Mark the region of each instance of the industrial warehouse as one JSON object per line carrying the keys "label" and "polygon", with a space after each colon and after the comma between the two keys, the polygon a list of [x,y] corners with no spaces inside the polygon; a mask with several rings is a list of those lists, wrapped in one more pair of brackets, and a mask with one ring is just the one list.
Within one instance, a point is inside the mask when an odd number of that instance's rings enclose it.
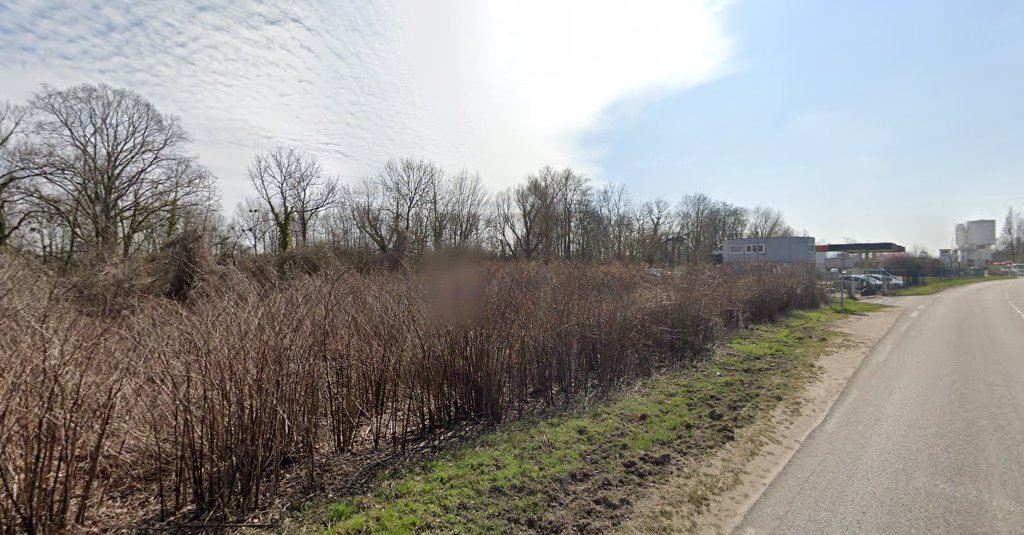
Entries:
{"label": "industrial warehouse", "polygon": [[[836,290],[862,294],[887,293],[907,286],[920,284],[924,277],[984,276],[988,275],[1013,276],[1024,276],[1024,266],[1010,261],[994,261],[997,242],[996,221],[992,219],[977,219],[954,224],[954,248],[940,249],[937,260],[924,254],[908,255],[905,246],[891,242],[876,242],[829,244],[817,244],[813,236],[791,236],[731,239],[724,240],[717,260],[726,265],[738,265],[754,263],[773,264],[798,264],[813,265],[825,283]],[[914,265],[932,264],[922,268]]]}

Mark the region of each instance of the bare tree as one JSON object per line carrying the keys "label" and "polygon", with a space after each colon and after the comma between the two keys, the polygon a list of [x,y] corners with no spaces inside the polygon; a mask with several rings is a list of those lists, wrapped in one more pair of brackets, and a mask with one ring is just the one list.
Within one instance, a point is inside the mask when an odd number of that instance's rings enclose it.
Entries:
{"label": "bare tree", "polygon": [[437,177],[429,182],[425,205],[425,218],[424,225],[425,241],[429,241],[431,248],[436,251],[443,249],[446,245],[446,239],[451,221],[450,213],[452,200],[449,189],[449,179],[441,171]]}
{"label": "bare tree", "polygon": [[414,247],[421,250],[426,239],[428,219],[429,196],[443,178],[443,171],[434,163],[420,159],[404,158],[400,160],[391,160],[384,165],[378,175],[377,180],[384,196],[386,213],[390,216],[393,225],[410,238]]}
{"label": "bare tree", "polygon": [[757,206],[750,210],[748,218],[748,224],[746,232],[747,237],[758,238],[763,238],[785,236],[792,236],[794,233],[793,229],[787,224],[781,211],[770,207]]}
{"label": "bare tree", "polygon": [[164,115],[138,93],[101,84],[76,86],[62,90],[45,86],[30,102],[38,117],[33,126],[39,142],[37,159],[42,181],[33,194],[44,208],[61,218],[65,225],[102,257],[107,258],[115,255],[120,243],[122,254],[129,254],[134,234],[147,227],[149,223],[195,196],[206,196],[211,186],[208,173],[176,174],[182,166],[194,168],[183,151],[189,138],[175,117]]}
{"label": "bare tree", "polygon": [[496,204],[496,218],[497,234],[503,245],[503,249],[515,256],[522,256],[528,259],[543,253],[545,258],[549,258],[554,248],[555,231],[558,227],[555,190],[556,184],[552,181],[553,171],[549,168],[545,168],[537,175],[529,175],[525,184],[513,187],[497,197]]}
{"label": "bare tree", "polygon": [[21,128],[25,122],[27,111],[23,108],[7,102],[4,102],[0,104],[0,147],[5,147],[12,145],[17,135],[22,132]]}
{"label": "bare tree", "polygon": [[26,194],[25,181],[37,175],[39,170],[30,157],[31,148],[26,139],[28,109],[5,102],[0,102],[0,248],[9,242],[10,238],[33,213],[26,203]]}
{"label": "bare tree", "polygon": [[629,196],[627,188],[623,185],[610,184],[598,191],[596,204],[602,221],[602,228],[606,244],[602,246],[606,251],[608,257],[620,260],[626,259],[630,253],[634,219],[631,215],[634,210],[632,201]]}
{"label": "bare tree", "polygon": [[546,171],[553,176],[549,179],[553,186],[553,197],[557,197],[557,201],[561,206],[561,212],[558,216],[561,224],[559,230],[561,235],[558,240],[561,245],[561,254],[566,258],[572,258],[574,251],[574,240],[578,241],[576,234],[581,219],[587,211],[591,200],[591,190],[588,177],[570,168],[566,168],[552,173],[549,167],[541,170],[542,178]]}
{"label": "bare tree", "polygon": [[248,173],[260,199],[264,202],[269,210],[278,234],[277,250],[284,253],[292,247],[294,226],[298,222],[300,238],[304,244],[308,238],[309,226],[313,218],[332,204],[337,192],[336,181],[332,179],[324,180],[320,163],[316,157],[289,147],[277,147],[265,154],[258,154],[250,165]]}
{"label": "bare tree", "polygon": [[228,229],[234,234],[234,238],[243,240],[252,250],[253,254],[258,254],[262,245],[264,251],[268,250],[268,236],[272,236],[276,228],[272,215],[264,202],[260,199],[250,197],[237,204]]}
{"label": "bare tree", "polygon": [[308,244],[311,230],[319,216],[338,202],[339,196],[339,187],[337,179],[333,177],[322,177],[318,173],[301,177],[304,181],[298,184],[295,190],[296,221],[300,240],[303,246]]}
{"label": "bare tree", "polygon": [[349,208],[351,216],[356,228],[372,245],[380,253],[389,253],[396,240],[397,224],[388,212],[384,195],[379,182],[371,178],[364,178],[359,184],[347,191],[345,204]]}
{"label": "bare tree", "polygon": [[677,206],[676,213],[677,233],[673,237],[676,244],[680,247],[686,261],[709,259],[711,251],[715,245],[714,237],[710,231],[716,207],[715,201],[705,194],[693,194],[684,196]]}
{"label": "bare tree", "polygon": [[464,168],[459,172],[452,176],[449,182],[448,228],[450,247],[465,248],[477,239],[482,229],[484,214],[484,207],[487,200],[487,195],[481,178],[478,173],[471,173]]}
{"label": "bare tree", "polygon": [[[210,234],[213,229],[209,221],[219,215],[219,202],[213,174],[195,158],[180,158],[170,162],[157,178],[162,183],[162,196],[158,197],[154,194],[147,210],[132,210],[120,221],[122,254],[126,257],[141,247],[148,246],[149,250],[154,250],[183,230],[204,235]],[[133,196],[139,195],[137,191],[132,191]]]}
{"label": "bare tree", "polygon": [[434,163],[420,159],[404,158],[389,160],[374,177],[365,179],[349,194],[348,203],[357,227],[374,245],[381,253],[389,253],[400,241],[409,240],[415,252],[422,252],[429,242],[438,242],[446,229],[445,215],[444,171]]}
{"label": "bare tree", "polygon": [[1018,212],[1016,215],[1016,231],[1014,236],[1015,252],[1014,261],[1024,260],[1024,215]]}
{"label": "bare tree", "polygon": [[1011,260],[1015,260],[1017,256],[1015,233],[1015,215],[1012,205],[1008,210],[1002,229],[1002,235],[1000,238],[1001,245],[1006,258]]}
{"label": "bare tree", "polygon": [[671,224],[671,205],[661,198],[646,202],[641,207],[638,226],[640,234],[641,248],[644,260],[651,264],[666,261],[665,243]]}
{"label": "bare tree", "polygon": [[996,253],[997,259],[1013,261],[1015,262],[1024,259],[1024,215],[1017,211],[1011,206],[1008,210],[1002,229],[1002,234],[999,241],[1000,248]]}

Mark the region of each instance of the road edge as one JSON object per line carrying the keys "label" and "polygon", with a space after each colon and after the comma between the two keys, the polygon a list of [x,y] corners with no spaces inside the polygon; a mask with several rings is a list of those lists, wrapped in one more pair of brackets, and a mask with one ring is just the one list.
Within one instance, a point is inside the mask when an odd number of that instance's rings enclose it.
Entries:
{"label": "road edge", "polygon": [[[836,329],[855,340],[857,346],[822,355],[818,360],[818,365],[838,364],[838,369],[807,385],[798,397],[784,404],[779,410],[796,405],[801,411],[801,416],[810,421],[811,425],[801,426],[799,418],[784,430],[795,443],[783,450],[782,455],[758,487],[756,492],[749,496],[720,533],[731,533],[741,524],[747,513],[767,490],[775,479],[786,467],[807,439],[825,420],[841,397],[850,381],[855,377],[868,357],[881,346],[905,311],[903,307],[889,302],[890,308],[862,318],[863,322],[847,322]],[[808,414],[802,410],[807,394],[821,387],[823,381],[834,380],[826,398],[817,398],[822,403]],[[840,360],[846,355],[853,357],[844,367]],[[866,325],[870,319],[879,320],[879,326]],[[858,333],[857,327],[869,327]]]}
{"label": "road edge", "polygon": [[[702,534],[731,534],[741,523],[746,514],[784,469],[808,437],[820,426],[864,362],[886,338],[905,310],[896,300],[889,300],[890,307],[865,316],[853,316],[843,320],[833,328],[844,336],[829,351],[822,354],[814,361],[818,374],[795,395],[785,400],[766,417],[738,432],[735,440],[713,455],[652,489],[645,505],[639,508],[649,515],[672,516],[673,527],[660,526],[664,531]],[[627,533],[650,532],[651,526],[637,515],[622,528]],[[678,508],[681,493],[686,511],[670,510]]]}

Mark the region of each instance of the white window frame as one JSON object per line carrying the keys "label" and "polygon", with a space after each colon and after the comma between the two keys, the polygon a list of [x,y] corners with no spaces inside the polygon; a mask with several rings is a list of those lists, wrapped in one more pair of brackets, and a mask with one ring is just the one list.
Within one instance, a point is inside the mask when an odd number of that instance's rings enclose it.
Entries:
{"label": "white window frame", "polygon": [[729,251],[728,249],[729,254],[743,254],[744,250],[744,246],[742,245],[729,245]]}
{"label": "white window frame", "polygon": [[764,254],[765,250],[765,246],[762,242],[761,244],[747,244],[745,247],[745,252],[748,254]]}

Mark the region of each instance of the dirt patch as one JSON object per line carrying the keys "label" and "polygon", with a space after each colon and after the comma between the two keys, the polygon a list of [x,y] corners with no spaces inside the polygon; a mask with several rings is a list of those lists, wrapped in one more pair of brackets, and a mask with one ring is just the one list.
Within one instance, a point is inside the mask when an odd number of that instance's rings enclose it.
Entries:
{"label": "dirt patch", "polygon": [[731,532],[768,485],[786,464],[812,430],[822,421],[850,378],[878,340],[887,333],[902,311],[895,299],[886,303],[895,306],[867,316],[853,316],[840,322],[835,328],[845,336],[835,344],[835,350],[817,359],[815,378],[797,395],[785,400],[767,417],[737,431],[736,438],[710,457],[691,459],[682,463],[667,480],[651,487],[634,500],[630,516],[619,529],[626,533],[680,533],[715,534]]}

